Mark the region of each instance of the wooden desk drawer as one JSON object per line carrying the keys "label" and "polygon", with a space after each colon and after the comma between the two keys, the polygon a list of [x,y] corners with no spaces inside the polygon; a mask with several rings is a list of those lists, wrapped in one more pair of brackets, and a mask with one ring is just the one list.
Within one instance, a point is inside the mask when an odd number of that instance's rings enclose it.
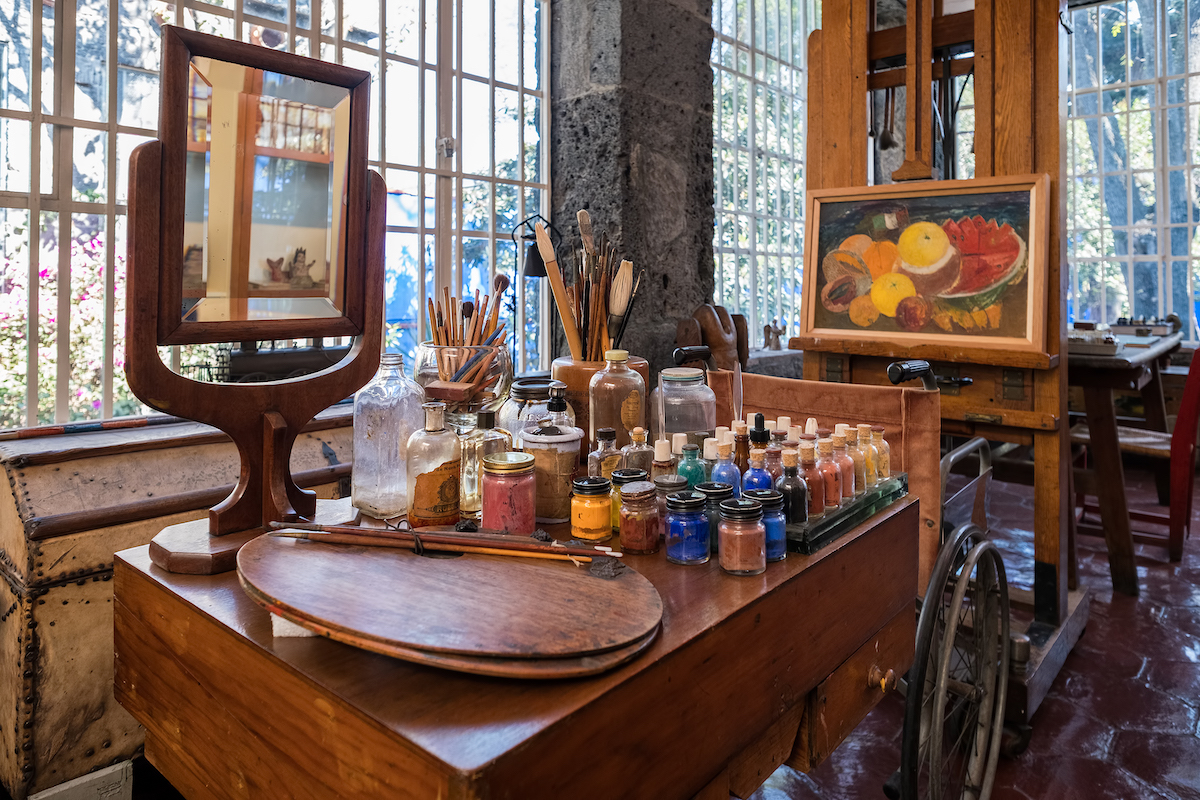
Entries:
{"label": "wooden desk drawer", "polygon": [[885,694],[878,683],[869,684],[868,677],[876,666],[883,675],[892,669],[897,680],[909,667],[913,658],[915,643],[916,612],[914,599],[807,696],[798,734],[791,754],[785,763],[804,773],[816,768],[846,737],[879,702]]}

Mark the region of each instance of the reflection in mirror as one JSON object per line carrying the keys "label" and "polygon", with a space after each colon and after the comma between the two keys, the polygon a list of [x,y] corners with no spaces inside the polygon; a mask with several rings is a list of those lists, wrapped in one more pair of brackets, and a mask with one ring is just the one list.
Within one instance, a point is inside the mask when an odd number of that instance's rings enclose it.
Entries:
{"label": "reflection in mirror", "polygon": [[197,322],[335,318],[342,316],[347,160],[349,149],[350,89],[201,57],[194,57],[191,61],[185,201],[182,319]]}
{"label": "reflection in mirror", "polygon": [[192,380],[207,383],[251,383],[283,380],[311,374],[328,368],[349,357],[352,343],[352,337],[333,337],[315,339],[231,342],[158,347],[160,359],[174,372]]}

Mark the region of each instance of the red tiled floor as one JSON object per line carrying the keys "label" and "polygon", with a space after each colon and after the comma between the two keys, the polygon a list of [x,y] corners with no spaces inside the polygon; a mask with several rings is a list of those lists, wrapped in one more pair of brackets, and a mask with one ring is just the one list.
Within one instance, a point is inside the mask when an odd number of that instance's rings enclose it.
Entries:
{"label": "red tiled floor", "polygon": [[[1139,598],[1113,594],[1104,541],[1081,536],[1079,543],[1080,582],[1092,591],[1091,611],[1085,633],[1058,675],[1048,695],[1032,719],[1033,734],[1028,748],[1018,759],[1000,761],[993,798],[997,800],[1200,800],[1200,539],[1187,541],[1182,563],[1169,564],[1164,548],[1137,545]],[[898,700],[883,702],[818,770],[804,776],[784,766],[754,795],[754,800],[841,800],[845,798],[882,798],[881,783],[898,763],[902,708]],[[1010,584],[1027,588],[1033,583],[1032,489],[1006,484],[993,486],[991,512],[995,539],[1003,553]],[[1150,474],[1131,468],[1126,470],[1131,507],[1159,510]],[[1200,530],[1199,508],[1192,528]]]}

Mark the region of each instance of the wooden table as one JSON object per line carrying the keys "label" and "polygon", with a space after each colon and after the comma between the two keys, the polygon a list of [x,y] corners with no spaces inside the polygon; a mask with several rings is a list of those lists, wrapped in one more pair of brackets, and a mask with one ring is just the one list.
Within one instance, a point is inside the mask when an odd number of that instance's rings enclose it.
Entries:
{"label": "wooden table", "polygon": [[[1083,388],[1086,417],[1090,435],[1090,459],[1094,466],[1103,533],[1106,540],[1114,589],[1133,596],[1138,595],[1138,584],[1113,395],[1115,389],[1136,390],[1142,393],[1148,429],[1167,430],[1165,405],[1159,363],[1180,346],[1184,334],[1180,331],[1160,339],[1148,347],[1125,347],[1113,356],[1071,354],[1068,359],[1068,384]],[[1085,532],[1090,527],[1081,523],[1078,530]]]}
{"label": "wooden table", "polygon": [[[723,574],[714,562],[692,568],[669,565],[661,554],[627,559],[658,588],[665,606],[661,636],[644,655],[613,671],[585,680],[534,682],[479,677],[410,664],[319,638],[273,638],[268,614],[243,594],[234,572],[210,577],[169,574],[152,565],[145,546],[117,553],[115,572],[115,697],[146,727],[146,757],[188,798],[271,797],[609,798],[746,797],[784,761],[804,769],[820,762],[883,696],[878,684],[867,685],[872,666],[901,675],[913,658],[918,541],[917,502],[911,498],[899,502],[813,556],[790,555],[758,577],[737,578]],[[529,586],[530,612],[537,613],[537,586]]]}

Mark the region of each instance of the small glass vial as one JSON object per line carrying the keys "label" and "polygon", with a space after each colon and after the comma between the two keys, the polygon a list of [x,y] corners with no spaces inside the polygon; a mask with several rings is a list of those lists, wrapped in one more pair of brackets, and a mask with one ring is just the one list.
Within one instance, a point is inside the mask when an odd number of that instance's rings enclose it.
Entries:
{"label": "small glass vial", "polygon": [[694,444],[686,444],[683,449],[683,456],[677,468],[677,473],[688,480],[688,487],[693,488],[699,483],[704,482],[704,466],[698,457],[700,448]]}
{"label": "small glass vial", "polygon": [[422,404],[426,416],[424,429],[414,432],[408,442],[408,484],[409,506],[407,518],[412,527],[440,525],[456,525],[460,520],[460,502],[461,452],[459,436],[445,427],[445,402],[435,401]]}
{"label": "small glass vial", "polygon": [[846,447],[846,438],[844,434],[834,433],[831,439],[833,451],[832,458],[838,465],[841,471],[841,489],[843,502],[853,498],[855,491],[855,473],[853,460],[848,453]]}
{"label": "small glass vial", "polygon": [[483,459],[492,454],[508,452],[512,449],[513,442],[509,432],[495,427],[495,411],[479,411],[477,415],[477,427],[461,439],[460,512],[464,518],[479,520],[481,511],[481,484]]}
{"label": "small glass vial", "polygon": [[877,484],[879,480],[878,465],[878,453],[871,441],[872,426],[868,424],[859,424],[857,427],[859,439],[859,446],[864,456],[865,462],[866,485],[868,488]]}
{"label": "small glass vial", "polygon": [[808,495],[808,517],[810,521],[823,517],[825,510],[825,482],[822,474],[816,463],[816,443],[810,440],[802,439],[799,445],[800,464],[799,473],[806,483]]}
{"label": "small glass vial", "polygon": [[855,494],[859,495],[867,489],[866,476],[866,460],[858,443],[858,433],[857,428],[848,426],[845,431],[846,443],[846,449],[854,464]]}
{"label": "small glass vial", "polygon": [[772,488],[774,484],[774,479],[764,468],[764,461],[765,451],[757,448],[750,451],[750,467],[743,475],[741,488],[743,493],[752,489],[765,489]]}
{"label": "small glass vial", "polygon": [[684,449],[688,443],[688,433],[674,433],[672,436],[672,461],[676,471],[683,459]]}
{"label": "small glass vial", "polygon": [[628,366],[628,352],[624,350],[610,350],[605,353],[606,366],[592,376],[589,386],[590,432],[591,440],[596,441],[601,428],[610,427],[616,432],[616,447],[622,447],[630,442],[630,432],[636,427],[645,427],[646,387],[642,376]]}
{"label": "small glass vial", "polygon": [[367,515],[379,519],[388,519],[405,514],[408,503],[407,478],[407,443],[412,434],[421,428],[424,418],[421,406],[424,400],[423,389],[404,374],[402,354],[386,353],[381,356],[379,371],[373,380],[356,393],[353,413],[354,425],[353,434],[356,465],[351,477],[352,505]]}
{"label": "small glass vial", "polygon": [[629,483],[647,481],[649,477],[645,471],[636,469],[618,469],[613,471],[611,478],[612,489],[610,494],[611,510],[611,526],[614,533],[619,532],[619,525],[621,501],[621,488]]}
{"label": "small glass vial", "polygon": [[529,535],[534,532],[536,511],[536,486],[534,456],[528,453],[504,452],[485,456],[483,460],[482,493],[482,514],[481,527],[488,530],[497,530],[518,535]]}
{"label": "small glass vial", "polygon": [[890,458],[890,447],[884,437],[885,429],[883,426],[874,426],[871,428],[872,436],[872,444],[876,451],[878,460],[877,463],[879,480],[883,480],[891,477]]}
{"label": "small glass vial", "polygon": [[621,487],[621,506],[619,520],[619,538],[622,552],[630,554],[655,554],[660,548],[660,520],[654,485],[648,481],[642,480],[626,484]]}
{"label": "small glass vial", "polygon": [[612,536],[611,513],[611,482],[607,478],[595,476],[574,479],[571,506],[571,533],[574,538],[590,541],[605,541]]}
{"label": "small glass vial", "polygon": [[740,497],[741,489],[741,473],[732,460],[732,444],[727,442],[718,445],[718,458],[710,476],[710,480],[731,486],[733,498]]}
{"label": "small glass vial", "polygon": [[721,505],[722,518],[719,529],[719,564],[722,570],[732,575],[749,576],[761,574],[766,570],[766,530],[762,520],[762,506],[758,501],[744,497],[724,501]]}
{"label": "small glass vial", "polygon": [[752,449],[757,448],[765,450],[771,439],[770,432],[766,427],[764,415],[758,412],[754,416],[754,427],[748,430]]}
{"label": "small glass vial", "polygon": [[706,563],[710,557],[710,538],[707,518],[704,512],[705,502],[704,496],[696,492],[684,491],[671,495],[667,498],[666,539],[666,557],[669,562],[684,565],[692,565]]}
{"label": "small glass vial", "polygon": [[782,475],[782,464],[781,457],[783,446],[784,437],[786,436],[786,431],[774,430],[771,435],[771,441],[765,446],[764,464],[764,468],[771,476],[773,481]]}
{"label": "small glass vial", "polygon": [[[674,493],[687,491],[687,480],[674,473],[667,473],[654,478],[653,483],[655,487],[660,521],[664,527],[667,515],[667,498]],[[661,532],[665,534],[665,526]]]}
{"label": "small glass vial", "polygon": [[777,431],[782,430],[785,434],[786,439],[789,435],[789,429],[792,425],[792,420],[790,416],[784,416],[782,415],[777,418],[775,428]]}
{"label": "small glass vial", "polygon": [[701,446],[701,462],[703,466],[706,481],[711,478],[711,472],[718,459],[718,440],[714,437],[706,437]]}
{"label": "small glass vial", "polygon": [[749,468],[750,444],[750,439],[747,425],[743,422],[737,421],[734,425],[734,441],[733,460],[739,471],[739,474],[744,474]]}
{"label": "small glass vial", "polygon": [[712,552],[717,552],[718,544],[717,540],[718,532],[718,525],[720,521],[720,503],[733,497],[732,488],[729,484],[711,481],[698,484],[694,490],[706,497],[705,513],[709,521],[710,541],[710,548]]}
{"label": "small glass vial", "polygon": [[765,530],[766,561],[769,563],[785,560],[787,553],[786,523],[783,507],[783,496],[778,490],[754,490],[745,494],[744,497],[756,500],[763,506],[762,520]]}
{"label": "small glass vial", "polygon": [[817,444],[817,467],[821,474],[824,481],[824,501],[827,510],[835,509],[840,506],[842,497],[842,467],[833,459],[833,441],[828,438],[820,438]]}
{"label": "small glass vial", "polygon": [[616,433],[612,428],[607,427],[599,429],[596,433],[597,449],[588,454],[588,476],[611,479],[612,471],[620,467],[621,457],[621,452],[615,447]]}
{"label": "small glass vial", "polygon": [[799,474],[799,452],[795,449],[785,449],[782,454],[783,475],[775,481],[775,489],[782,495],[784,516],[787,524],[802,524],[808,521],[808,489],[806,481]]}
{"label": "small glass vial", "polygon": [[652,479],[657,479],[660,475],[675,474],[674,467],[674,463],[671,457],[671,449],[670,442],[661,438],[654,443],[654,459],[652,463],[651,474]]}
{"label": "small glass vial", "polygon": [[631,443],[622,448],[622,468],[644,470],[648,475],[652,471],[655,458],[654,448],[646,443],[647,435],[646,430],[640,426],[634,428],[631,434]]}

